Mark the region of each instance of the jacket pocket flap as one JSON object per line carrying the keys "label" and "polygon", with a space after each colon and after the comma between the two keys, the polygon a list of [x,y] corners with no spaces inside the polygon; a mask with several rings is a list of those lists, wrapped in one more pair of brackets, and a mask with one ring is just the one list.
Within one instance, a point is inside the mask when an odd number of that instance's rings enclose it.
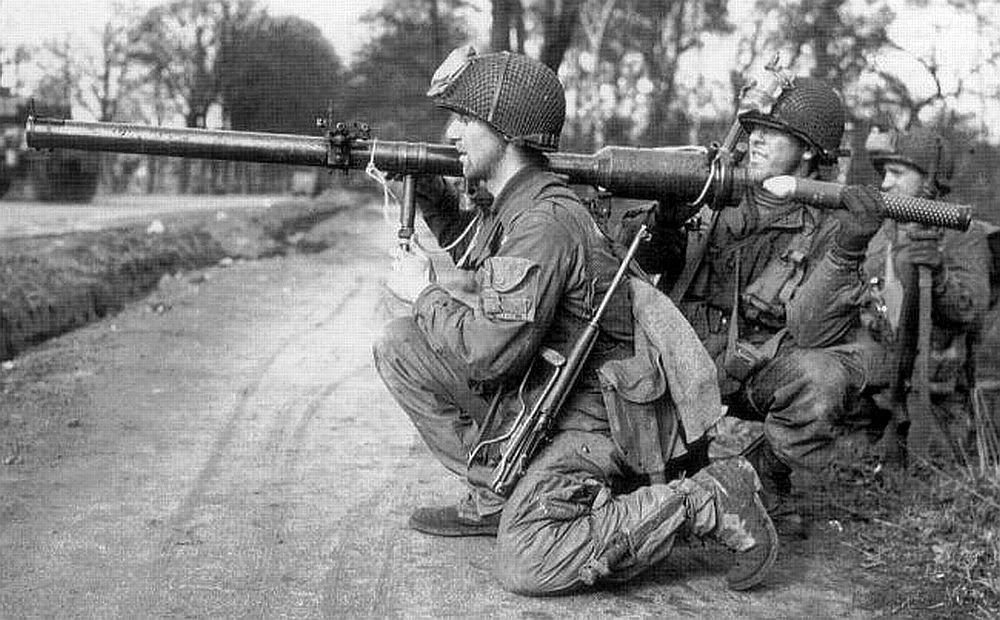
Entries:
{"label": "jacket pocket flap", "polygon": [[518,257],[491,257],[484,262],[484,275],[482,287],[492,289],[499,293],[505,293],[513,291],[523,286],[532,268],[536,266],[531,260]]}

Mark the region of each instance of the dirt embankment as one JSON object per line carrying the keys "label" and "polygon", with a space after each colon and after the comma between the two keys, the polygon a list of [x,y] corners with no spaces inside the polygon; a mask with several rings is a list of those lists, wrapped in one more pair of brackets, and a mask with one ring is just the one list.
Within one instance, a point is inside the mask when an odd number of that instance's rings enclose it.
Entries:
{"label": "dirt embankment", "polygon": [[28,347],[121,309],[125,304],[148,294],[164,275],[224,262],[277,255],[290,251],[320,251],[326,248],[325,240],[307,234],[315,224],[367,198],[360,195],[340,192],[333,197],[310,200],[290,200],[263,210],[224,210],[196,216],[180,216],[107,230],[5,241],[0,248],[0,360],[10,359]]}

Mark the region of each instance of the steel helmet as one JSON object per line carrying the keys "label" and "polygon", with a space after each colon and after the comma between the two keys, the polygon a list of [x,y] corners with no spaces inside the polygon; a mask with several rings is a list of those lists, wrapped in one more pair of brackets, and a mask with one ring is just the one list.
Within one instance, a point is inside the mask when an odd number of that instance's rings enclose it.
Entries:
{"label": "steel helmet", "polygon": [[481,120],[512,142],[544,151],[553,151],[557,149],[565,117],[566,106],[564,89],[555,72],[543,64],[522,55],[506,52],[477,55],[472,46],[465,46],[452,52],[435,73],[427,94],[440,107]]}
{"label": "steel helmet", "polygon": [[808,77],[795,77],[790,86],[785,86],[769,111],[751,109],[740,114],[739,119],[745,130],[749,133],[754,125],[762,125],[784,131],[802,140],[818,153],[822,163],[832,163],[836,161],[845,127],[846,113],[840,97],[825,81]]}
{"label": "steel helmet", "polygon": [[943,135],[933,129],[925,127],[918,127],[906,132],[900,132],[893,130],[882,132],[875,127],[867,138],[865,146],[874,167],[880,174],[884,174],[885,164],[892,162],[905,164],[914,168],[927,177],[929,182],[933,183],[934,194],[947,194],[951,188],[951,181],[955,167],[954,153],[950,143]]}

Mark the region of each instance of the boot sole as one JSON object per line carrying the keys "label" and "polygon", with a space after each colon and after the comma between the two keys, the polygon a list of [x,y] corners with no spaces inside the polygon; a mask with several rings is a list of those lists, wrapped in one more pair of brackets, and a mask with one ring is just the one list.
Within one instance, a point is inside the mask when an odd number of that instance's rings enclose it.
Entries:
{"label": "boot sole", "polygon": [[[766,526],[767,534],[771,542],[768,553],[765,559],[754,573],[742,580],[734,582],[727,581],[728,587],[733,590],[740,591],[749,589],[757,585],[763,581],[769,572],[776,560],[778,552],[779,540],[775,526],[769,516],[766,516]],[[754,499],[755,506],[765,515],[768,515],[758,495],[755,494]]]}
{"label": "boot sole", "polygon": [[453,528],[437,528],[417,522],[411,519],[408,523],[409,528],[421,533],[441,537],[473,537],[477,536],[488,537],[496,537],[498,534],[498,529],[496,525],[487,525],[483,526],[477,525],[460,526]]}

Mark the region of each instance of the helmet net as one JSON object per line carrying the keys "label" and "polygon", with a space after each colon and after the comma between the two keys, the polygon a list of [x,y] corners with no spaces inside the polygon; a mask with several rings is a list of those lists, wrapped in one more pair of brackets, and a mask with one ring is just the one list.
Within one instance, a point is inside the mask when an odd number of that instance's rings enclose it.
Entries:
{"label": "helmet net", "polygon": [[461,114],[466,114],[487,123],[511,141],[542,150],[556,150],[565,117],[565,97],[563,88],[555,73],[543,64],[523,56],[505,52],[472,57],[468,65],[447,89],[435,98],[437,105]]}

